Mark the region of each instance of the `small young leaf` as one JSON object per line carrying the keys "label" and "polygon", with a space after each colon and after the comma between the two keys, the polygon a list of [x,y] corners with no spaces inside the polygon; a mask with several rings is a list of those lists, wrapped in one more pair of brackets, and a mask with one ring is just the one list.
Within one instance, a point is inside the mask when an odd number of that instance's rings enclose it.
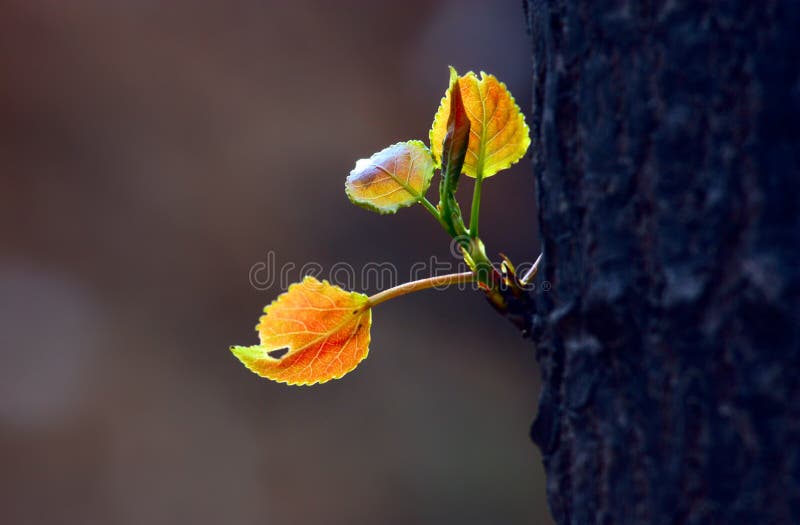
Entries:
{"label": "small young leaf", "polygon": [[447,132],[443,143],[442,162],[442,176],[439,188],[440,199],[439,208],[443,219],[454,235],[463,236],[467,233],[463,225],[460,208],[455,198],[455,194],[467,152],[470,135],[470,122],[465,109],[458,84],[458,76],[455,69],[451,67],[450,95],[450,109],[447,124]]}
{"label": "small young leaf", "polygon": [[[460,77],[457,81],[471,125],[469,145],[462,172],[475,179],[482,161],[482,177],[489,177],[517,162],[526,152],[530,144],[529,130],[522,113],[504,84],[500,82],[492,75],[481,72],[480,79],[471,71]],[[431,149],[439,167],[442,160],[443,148],[451,105],[452,83],[442,100],[434,119],[430,134]]]}
{"label": "small young leaf", "polygon": [[446,133],[443,143],[443,148],[441,159],[443,179],[447,181],[447,193],[455,193],[458,181],[468,150],[470,135],[471,124],[463,102],[458,82],[458,77],[455,69],[451,67],[451,82],[449,91],[450,105],[445,129]]}
{"label": "small young leaf", "polygon": [[256,328],[259,333],[261,344],[247,347],[237,346],[231,347],[231,351],[249,369],[258,375],[275,381],[293,385],[310,385],[340,378],[352,370],[367,356],[370,339],[371,310],[367,305],[367,296],[359,293],[349,292],[308,275],[302,282],[291,285],[288,290],[264,309],[265,313]]}
{"label": "small young leaf", "polygon": [[413,140],[392,145],[366,159],[359,160],[346,180],[345,189],[348,196],[353,203],[379,213],[394,213],[401,207],[409,206],[419,201],[425,194],[430,184],[435,167],[433,157],[427,147],[420,141]]}

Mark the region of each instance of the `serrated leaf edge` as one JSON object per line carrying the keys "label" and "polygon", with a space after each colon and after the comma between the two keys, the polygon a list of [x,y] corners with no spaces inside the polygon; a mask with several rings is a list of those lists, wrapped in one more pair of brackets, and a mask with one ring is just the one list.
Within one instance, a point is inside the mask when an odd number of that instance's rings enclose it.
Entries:
{"label": "serrated leaf edge", "polygon": [[[508,95],[514,107],[517,111],[518,119],[522,126],[525,132],[522,146],[518,149],[519,155],[515,160],[500,164],[496,167],[496,171],[490,174],[484,173],[483,179],[490,177],[501,171],[509,168],[521,160],[527,152],[531,143],[530,132],[530,128],[525,120],[525,116],[513,95],[504,82],[501,81],[495,76],[480,70],[480,78],[471,70],[456,78],[464,78],[471,75],[481,82],[490,77],[494,78],[505,91]],[[432,144],[430,149],[434,159],[437,168],[441,168],[441,163],[442,159],[438,158],[433,147],[433,133],[440,115],[440,110],[444,105],[448,94],[453,85],[452,78],[452,73],[456,70],[450,65],[451,75],[451,82],[442,98],[434,116],[434,120],[429,131],[429,142]],[[475,176],[462,170],[462,174],[474,179]]]}
{"label": "serrated leaf edge", "polygon": [[[367,322],[367,335],[366,350],[363,356],[355,362],[352,367],[337,375],[311,382],[307,382],[275,379],[263,374],[241,358],[237,353],[235,349],[248,349],[261,347],[261,344],[248,346],[234,345],[230,347],[230,350],[240,363],[253,373],[260,377],[267,379],[274,382],[291,386],[312,386],[318,384],[323,384],[333,380],[338,380],[354,370],[358,365],[368,357],[371,340],[371,328],[372,316],[371,307],[369,307],[359,316],[366,316]],[[319,280],[312,276],[306,275],[302,281],[291,284],[286,291],[282,293],[262,309],[265,314],[259,317],[259,322],[254,326],[257,333],[262,319],[268,315],[267,311],[285,295],[290,293],[293,288],[300,286],[307,281],[313,281],[321,284],[338,288],[344,291],[341,287],[332,284],[327,280]],[[360,298],[368,299],[367,295],[358,292],[350,291],[347,294]],[[305,348],[320,340],[318,339],[313,342],[306,345]],[[335,328],[334,331],[338,329],[346,323],[343,323]],[[302,351],[302,349],[294,352]]]}
{"label": "serrated leaf edge", "polygon": [[[399,203],[395,204],[393,208],[382,208],[374,205],[367,201],[362,201],[350,193],[347,183],[355,170],[355,168],[351,170],[349,175],[345,180],[345,192],[350,202],[364,209],[378,213],[383,215],[394,214],[401,208],[409,207],[418,203],[425,195],[430,187],[436,167],[435,162],[429,174],[424,180],[423,188],[416,200],[403,204]],[[412,140],[400,141],[390,145],[374,153],[367,158],[357,160],[356,165],[362,160],[369,160],[383,152],[399,145],[414,145],[419,146],[424,150],[435,160],[434,156],[430,148],[421,140],[413,139]],[[406,190],[406,193],[411,193]]]}

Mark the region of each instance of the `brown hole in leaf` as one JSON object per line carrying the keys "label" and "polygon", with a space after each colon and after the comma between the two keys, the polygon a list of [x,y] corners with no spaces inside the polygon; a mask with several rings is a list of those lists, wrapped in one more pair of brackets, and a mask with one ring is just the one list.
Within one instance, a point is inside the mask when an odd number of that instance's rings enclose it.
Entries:
{"label": "brown hole in leaf", "polygon": [[290,348],[286,347],[278,349],[268,352],[269,356],[275,359],[280,359],[288,353],[289,349]]}

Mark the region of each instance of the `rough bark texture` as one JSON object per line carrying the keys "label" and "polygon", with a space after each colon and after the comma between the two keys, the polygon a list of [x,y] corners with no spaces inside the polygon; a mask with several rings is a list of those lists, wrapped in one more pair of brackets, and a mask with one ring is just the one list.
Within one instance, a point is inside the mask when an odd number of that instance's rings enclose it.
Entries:
{"label": "rough bark texture", "polygon": [[552,283],[552,291],[537,294],[533,330],[545,385],[531,435],[543,452],[551,511],[558,524],[800,523],[800,177],[800,1],[754,1],[528,0],[526,8],[533,45],[533,151],[545,262],[540,277]]}

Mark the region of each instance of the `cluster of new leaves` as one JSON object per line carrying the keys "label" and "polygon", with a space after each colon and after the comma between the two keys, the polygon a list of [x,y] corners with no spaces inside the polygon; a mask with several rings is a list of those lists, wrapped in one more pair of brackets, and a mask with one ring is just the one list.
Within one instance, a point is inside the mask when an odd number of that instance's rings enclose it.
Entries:
{"label": "cluster of new leaves", "polygon": [[[480,78],[472,72],[460,76],[450,67],[450,83],[436,113],[430,133],[430,148],[418,140],[397,143],[357,162],[345,183],[346,194],[355,204],[379,213],[395,213],[399,208],[421,203],[451,236],[473,239],[463,247],[463,254],[486,290],[491,288],[488,278],[479,274],[479,268],[490,264],[477,233],[477,223],[481,181],[510,166],[522,158],[530,144],[529,131],[522,114],[505,86],[493,76],[481,73]],[[248,368],[260,376],[292,385],[310,385],[341,377],[356,367],[368,354],[372,307],[391,297],[433,286],[435,281],[409,283],[370,297],[343,289],[308,276],[301,282],[293,285],[266,308],[257,327],[261,343],[254,346],[233,346],[231,351]],[[461,173],[475,179],[470,228],[465,225],[455,195]],[[425,197],[437,168],[441,170],[438,205],[434,205]],[[435,283],[463,280],[472,276],[455,273],[450,281],[438,279]]]}

